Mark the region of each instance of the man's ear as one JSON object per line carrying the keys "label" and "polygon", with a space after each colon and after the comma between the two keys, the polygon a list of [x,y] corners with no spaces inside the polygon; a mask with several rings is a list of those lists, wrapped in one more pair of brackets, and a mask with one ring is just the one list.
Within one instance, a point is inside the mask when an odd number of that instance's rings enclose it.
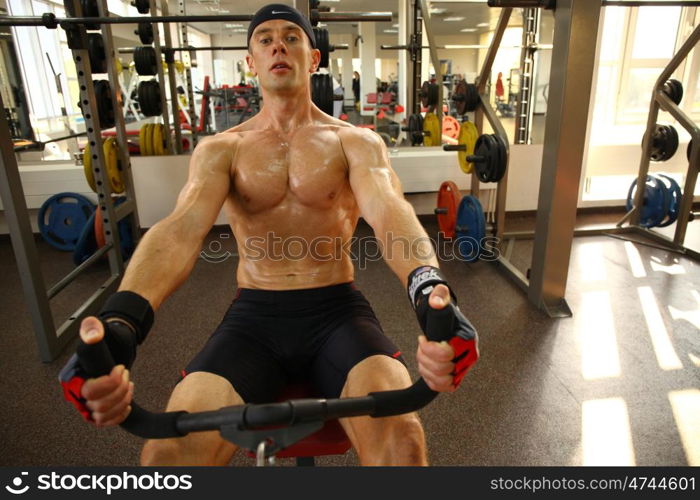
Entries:
{"label": "man's ear", "polygon": [[248,53],[245,58],[247,64],[254,76],[257,76],[257,72],[255,68],[254,61],[251,55]]}
{"label": "man's ear", "polygon": [[320,62],[321,55],[320,54],[320,50],[316,49],[312,49],[311,58],[312,56],[312,63],[309,72],[312,73],[316,72],[319,66]]}

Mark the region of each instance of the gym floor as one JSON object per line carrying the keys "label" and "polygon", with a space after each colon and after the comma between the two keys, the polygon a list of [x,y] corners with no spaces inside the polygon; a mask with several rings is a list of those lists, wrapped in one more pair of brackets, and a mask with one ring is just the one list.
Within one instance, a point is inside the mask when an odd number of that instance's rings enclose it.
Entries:
{"label": "gym floor", "polygon": [[[700,264],[666,251],[605,236],[575,238],[566,298],[574,314],[570,319],[551,319],[528,303],[524,293],[492,264],[445,261],[441,265],[459,297],[461,308],[480,331],[482,358],[456,394],[442,395],[420,412],[426,431],[430,462],[434,465],[576,466],[581,465],[700,465]],[[63,400],[56,376],[73,349],[72,344],[54,363],[41,364],[9,237],[0,238],[0,324],[0,364],[3,368],[0,441],[3,445],[0,466],[137,465],[141,440],[119,429],[97,430],[83,423],[75,411]],[[189,280],[162,306],[149,339],[141,348],[132,372],[136,385],[135,399],[152,410],[162,410],[180,371],[217,325],[234,294],[235,256],[217,264],[200,259]],[[381,260],[358,270],[356,281],[374,307],[387,335],[402,348],[411,372],[416,378],[415,350],[419,329],[400,283]],[[51,302],[56,318],[66,318],[108,275],[106,264],[90,270]],[[50,285],[73,268],[70,255],[54,250],[37,237],[45,280]],[[358,465],[353,451],[341,456],[319,457],[318,465]],[[525,269],[532,245],[525,242],[516,247],[515,263]],[[205,250],[216,240],[232,251],[234,242],[221,236],[227,229],[214,227]],[[438,232],[433,216],[422,218],[429,235]],[[239,454],[232,462],[237,465],[253,466],[253,460]],[[361,222],[357,236],[371,235],[371,230]],[[516,221],[522,229],[532,224],[532,219]],[[292,465],[291,460],[280,460],[281,465]]]}

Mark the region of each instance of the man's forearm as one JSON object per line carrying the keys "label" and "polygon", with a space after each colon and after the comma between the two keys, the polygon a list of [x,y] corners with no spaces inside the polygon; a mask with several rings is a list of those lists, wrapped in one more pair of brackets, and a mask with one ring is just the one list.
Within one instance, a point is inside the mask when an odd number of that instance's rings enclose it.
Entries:
{"label": "man's forearm", "polygon": [[143,237],[130,261],[119,289],[132,291],[142,296],[148,300],[154,310],[187,279],[195,263],[201,247],[201,243],[198,239],[182,234],[178,224],[165,219],[152,227]]}
{"label": "man's forearm", "polygon": [[382,211],[382,216],[376,221],[374,229],[375,235],[381,246],[384,258],[389,266],[402,282],[405,287],[409,272],[422,265],[429,265],[438,267],[438,263],[432,243],[417,217],[412,206],[404,199],[393,201],[393,206],[389,207]]}

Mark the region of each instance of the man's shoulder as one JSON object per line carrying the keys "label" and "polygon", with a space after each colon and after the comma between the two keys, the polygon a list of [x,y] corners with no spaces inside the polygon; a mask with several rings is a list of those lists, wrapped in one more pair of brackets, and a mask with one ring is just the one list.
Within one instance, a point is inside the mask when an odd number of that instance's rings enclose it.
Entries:
{"label": "man's shoulder", "polygon": [[379,135],[369,128],[363,127],[357,127],[345,122],[340,122],[346,124],[347,126],[338,129],[338,135],[343,145],[350,144],[352,145],[357,144],[362,144],[367,147],[381,147],[383,141]]}

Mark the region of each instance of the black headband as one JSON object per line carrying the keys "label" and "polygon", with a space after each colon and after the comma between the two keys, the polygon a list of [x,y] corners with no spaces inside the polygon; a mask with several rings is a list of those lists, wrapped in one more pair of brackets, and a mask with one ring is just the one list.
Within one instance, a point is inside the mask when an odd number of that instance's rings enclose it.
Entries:
{"label": "black headband", "polygon": [[289,21],[297,25],[304,30],[308,37],[313,48],[316,49],[316,42],[314,33],[310,21],[296,9],[290,6],[282,4],[270,4],[258,10],[253,17],[248,28],[247,37],[247,45],[250,46],[250,40],[255,29],[258,25],[269,20],[280,19]]}

